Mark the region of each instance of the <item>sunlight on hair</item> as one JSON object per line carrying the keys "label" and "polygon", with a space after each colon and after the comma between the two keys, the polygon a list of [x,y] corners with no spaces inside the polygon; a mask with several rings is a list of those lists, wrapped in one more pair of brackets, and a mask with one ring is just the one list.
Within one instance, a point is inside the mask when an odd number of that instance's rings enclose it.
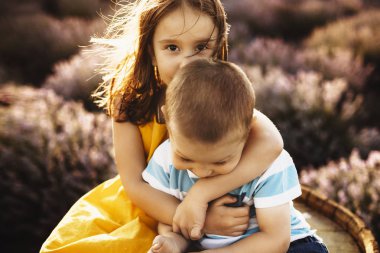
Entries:
{"label": "sunlight on hair", "polygon": [[99,45],[99,50],[95,49],[94,52],[104,59],[103,63],[99,66],[98,72],[103,75],[103,82],[96,90],[93,96],[96,100],[96,103],[102,107],[108,103],[107,99],[104,96],[105,93],[110,92],[107,85],[114,77],[115,79],[113,90],[116,93],[123,91],[123,79],[130,74],[135,63],[136,57],[135,53],[137,52],[141,34],[139,34],[139,24],[141,15],[153,8],[157,7],[158,2],[142,0],[138,0],[133,2],[125,1],[118,1],[115,3],[116,7],[115,13],[110,17],[102,15],[103,20],[109,25],[103,37],[92,37],[90,41],[95,45]]}

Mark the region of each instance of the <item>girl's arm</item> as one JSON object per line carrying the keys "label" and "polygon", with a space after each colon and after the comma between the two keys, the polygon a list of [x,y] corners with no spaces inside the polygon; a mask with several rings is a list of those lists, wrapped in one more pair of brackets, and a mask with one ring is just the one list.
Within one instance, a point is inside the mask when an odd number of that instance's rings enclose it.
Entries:
{"label": "girl's arm", "polygon": [[192,239],[199,239],[202,234],[201,232],[204,224],[208,203],[209,202],[251,181],[262,174],[280,154],[283,148],[283,141],[279,132],[272,122],[263,114],[255,109],[250,132],[246,146],[243,152],[242,157],[237,166],[231,173],[208,178],[201,179],[193,186],[184,200],[177,208],[173,221],[173,230],[189,236]]}
{"label": "girl's arm", "polygon": [[[115,158],[118,171],[124,188],[132,202],[138,206],[150,216],[162,223],[168,224],[172,224],[173,219],[179,200],[170,195],[155,189],[145,182],[142,178],[142,171],[145,169],[146,165],[142,140],[138,127],[131,123],[121,123],[113,122],[113,134]],[[210,232],[220,231],[224,235],[231,235],[242,234],[247,229],[249,208],[229,208],[212,205],[206,219],[210,222],[208,226]],[[225,203],[232,202],[225,199]],[[223,222],[220,221],[222,216]],[[246,218],[241,218],[243,216]]]}
{"label": "girl's arm", "polygon": [[163,223],[171,224],[174,214],[179,202],[176,198],[153,188],[142,179],[142,173],[146,166],[143,144],[139,130],[137,126],[131,123],[127,122],[120,123],[113,121],[113,137],[116,166],[120,175],[121,181],[124,188],[132,202],[142,209],[150,216],[158,220]]}

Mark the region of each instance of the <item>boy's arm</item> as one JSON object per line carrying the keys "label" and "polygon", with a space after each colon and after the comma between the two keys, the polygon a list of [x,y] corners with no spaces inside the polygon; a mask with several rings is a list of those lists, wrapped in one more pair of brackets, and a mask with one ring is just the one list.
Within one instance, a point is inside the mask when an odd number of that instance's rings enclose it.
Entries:
{"label": "boy's arm", "polygon": [[113,121],[113,135],[115,158],[118,171],[120,175],[122,184],[131,201],[152,217],[163,223],[171,224],[174,214],[179,202],[176,198],[153,188],[146,183],[142,178],[142,173],[146,166],[144,151],[140,133],[138,128],[136,125],[127,122],[119,123]]}
{"label": "boy's arm", "polygon": [[175,232],[182,231],[183,234],[189,234],[190,238],[198,240],[201,236],[201,232],[204,223],[208,202],[209,202],[251,181],[262,174],[280,154],[283,148],[283,141],[279,132],[273,123],[263,114],[255,109],[250,132],[242,157],[237,166],[231,173],[208,178],[201,179],[192,187],[184,201],[178,207],[173,220],[173,228]]}
{"label": "boy's arm", "polygon": [[290,242],[290,207],[289,203],[278,206],[269,208],[257,208],[256,212],[258,224],[260,228],[260,232],[255,233],[237,242],[226,247],[213,250],[207,250],[202,252],[213,253],[239,253],[243,252],[252,253],[260,253],[264,252],[269,253],[284,253],[288,250]]}

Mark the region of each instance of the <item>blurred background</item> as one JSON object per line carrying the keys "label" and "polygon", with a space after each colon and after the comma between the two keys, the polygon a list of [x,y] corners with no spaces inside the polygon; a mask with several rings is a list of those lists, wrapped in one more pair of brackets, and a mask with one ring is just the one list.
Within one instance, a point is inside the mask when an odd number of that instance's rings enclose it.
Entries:
{"label": "blurred background", "polygon": [[[252,81],[256,92],[258,109],[264,112],[280,129],[287,149],[297,165],[301,182],[312,186],[360,216],[374,232],[380,242],[380,29],[380,0],[223,0],[231,26],[229,59],[243,67]],[[106,25],[99,15],[109,15],[115,6],[110,0],[0,0],[0,7],[0,252],[36,252],[55,226],[76,200],[90,189],[116,174],[112,153],[111,122],[92,102],[90,95],[102,78],[94,72],[101,59],[85,53],[91,36],[102,35]]]}

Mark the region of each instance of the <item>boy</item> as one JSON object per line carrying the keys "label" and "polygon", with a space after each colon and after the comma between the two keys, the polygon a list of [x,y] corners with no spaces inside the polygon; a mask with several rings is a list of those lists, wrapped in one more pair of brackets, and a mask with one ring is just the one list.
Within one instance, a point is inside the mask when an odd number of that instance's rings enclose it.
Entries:
{"label": "boy", "polygon": [[[249,132],[255,101],[254,91],[249,80],[242,70],[234,64],[220,61],[198,60],[188,64],[181,68],[167,88],[164,112],[169,135],[169,139],[158,147],[143,174],[143,178],[153,187],[183,200],[191,187],[198,178],[211,177],[229,173],[233,170],[241,158]],[[290,242],[298,240],[308,244],[317,243],[324,246],[314,235],[300,213],[293,208],[292,200],[301,195],[301,191],[296,169],[291,158],[287,152],[283,151],[270,167],[259,177],[247,184],[242,186],[230,193],[236,196],[240,203],[251,207],[249,225],[247,231],[241,236],[231,237],[206,234],[199,242],[200,247],[211,252],[287,252]],[[150,252],[185,252],[190,243],[181,235],[173,232],[170,226],[160,223],[158,229],[160,235],[156,237],[151,248]],[[322,247],[320,251],[311,252],[328,252]],[[301,238],[309,238],[305,242]]]}

